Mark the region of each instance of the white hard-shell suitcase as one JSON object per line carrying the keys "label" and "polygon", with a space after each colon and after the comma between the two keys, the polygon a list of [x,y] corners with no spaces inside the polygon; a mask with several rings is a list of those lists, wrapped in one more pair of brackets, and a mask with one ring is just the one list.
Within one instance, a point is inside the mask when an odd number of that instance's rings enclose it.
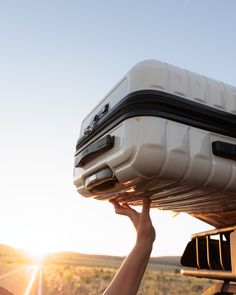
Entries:
{"label": "white hard-shell suitcase", "polygon": [[80,136],[76,146],[74,176],[74,183],[79,193],[86,197],[91,197],[101,200],[114,199],[134,205],[139,205],[143,197],[150,197],[152,201],[152,207],[179,212],[186,212],[217,227],[236,224],[236,93],[236,88],[174,66],[154,60],[147,60],[137,64],[120,80],[83,121]]}

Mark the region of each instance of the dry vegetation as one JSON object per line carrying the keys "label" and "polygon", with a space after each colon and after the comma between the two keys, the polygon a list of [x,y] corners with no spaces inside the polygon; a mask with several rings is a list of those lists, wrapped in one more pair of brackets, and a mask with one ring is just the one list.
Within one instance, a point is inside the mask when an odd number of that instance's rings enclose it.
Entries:
{"label": "dry vegetation", "polygon": [[[123,257],[91,255],[86,255],[75,253],[59,253],[48,256],[45,260],[42,266],[42,286],[44,295],[94,295],[101,294],[111,281],[124,258]],[[199,279],[184,277],[180,275],[179,270],[178,257],[165,257],[163,258],[151,258],[149,266],[146,272],[139,290],[138,295],[167,295],[181,294],[196,295],[200,294],[215,282],[204,279]],[[26,258],[24,254],[14,249],[0,245],[0,276],[7,272],[26,264],[35,263]]]}
{"label": "dry vegetation", "polygon": [[[76,266],[50,265],[44,265],[43,278],[44,294],[48,295],[52,295],[56,294],[61,295],[96,295],[101,294],[112,279],[116,272],[115,268],[82,267]],[[149,269],[145,275],[139,290],[138,295],[163,295],[186,294],[190,295],[201,294],[203,290],[211,286],[213,282],[209,280],[189,278],[182,277],[178,272],[171,272]]]}

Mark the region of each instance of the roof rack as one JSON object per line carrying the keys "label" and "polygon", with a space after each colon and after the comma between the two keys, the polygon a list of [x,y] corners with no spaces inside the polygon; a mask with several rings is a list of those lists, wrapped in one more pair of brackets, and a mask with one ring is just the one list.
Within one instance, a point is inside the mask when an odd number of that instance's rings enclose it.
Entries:
{"label": "roof rack", "polygon": [[[183,255],[181,258],[181,262],[183,266],[194,267],[194,269],[182,269],[181,273],[186,276],[192,276],[200,278],[207,278],[211,279],[222,280],[226,282],[231,282],[236,281],[236,226],[226,227],[227,228],[216,229],[192,235],[191,242],[187,246]],[[218,235],[218,239],[213,238]]]}

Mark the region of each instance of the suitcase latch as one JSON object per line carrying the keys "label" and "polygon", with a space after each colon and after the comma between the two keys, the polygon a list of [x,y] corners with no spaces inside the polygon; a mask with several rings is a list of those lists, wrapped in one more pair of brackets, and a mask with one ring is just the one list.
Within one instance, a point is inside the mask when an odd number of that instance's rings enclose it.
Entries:
{"label": "suitcase latch", "polygon": [[84,135],[87,136],[89,136],[92,132],[94,127],[101,118],[108,112],[109,108],[109,104],[105,104],[107,105],[104,105],[102,109],[95,115],[92,121],[89,125],[84,131]]}

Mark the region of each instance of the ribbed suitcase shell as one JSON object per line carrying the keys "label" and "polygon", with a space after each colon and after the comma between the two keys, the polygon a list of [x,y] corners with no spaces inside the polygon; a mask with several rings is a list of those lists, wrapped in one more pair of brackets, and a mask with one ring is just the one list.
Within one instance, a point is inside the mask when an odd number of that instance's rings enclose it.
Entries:
{"label": "ribbed suitcase shell", "polygon": [[[179,212],[186,212],[217,227],[236,224],[236,164],[235,160],[213,155],[212,148],[212,142],[222,142],[236,145],[235,132],[231,131],[228,136],[226,131],[215,132],[213,127],[209,126],[208,130],[199,128],[193,124],[187,125],[164,116],[146,115],[131,115],[108,128],[108,126],[97,133],[93,131],[92,122],[105,106],[109,106],[108,113],[116,108],[120,101],[130,94],[142,92],[170,94],[191,103],[193,112],[201,106],[219,113],[219,117],[229,116],[233,121],[236,113],[236,88],[191,72],[154,60],[148,60],[139,63],[133,67],[117,85],[109,92],[83,121],[75,159],[75,164],[79,155],[100,138],[110,135],[114,138],[114,146],[92,158],[79,167],[74,168],[74,183],[79,193],[86,197],[93,197],[101,200],[115,198],[122,202],[127,202],[133,205],[140,204],[142,198],[147,196],[152,199],[152,207]],[[86,189],[85,184],[88,178],[92,179],[94,175],[106,167],[110,168],[116,180],[112,186],[100,191]],[[103,119],[98,118],[97,125],[106,120],[106,114]],[[224,129],[223,122],[220,129]],[[234,129],[234,120],[231,125]],[[218,125],[218,119],[214,119]],[[89,133],[85,134],[89,128]]]}

